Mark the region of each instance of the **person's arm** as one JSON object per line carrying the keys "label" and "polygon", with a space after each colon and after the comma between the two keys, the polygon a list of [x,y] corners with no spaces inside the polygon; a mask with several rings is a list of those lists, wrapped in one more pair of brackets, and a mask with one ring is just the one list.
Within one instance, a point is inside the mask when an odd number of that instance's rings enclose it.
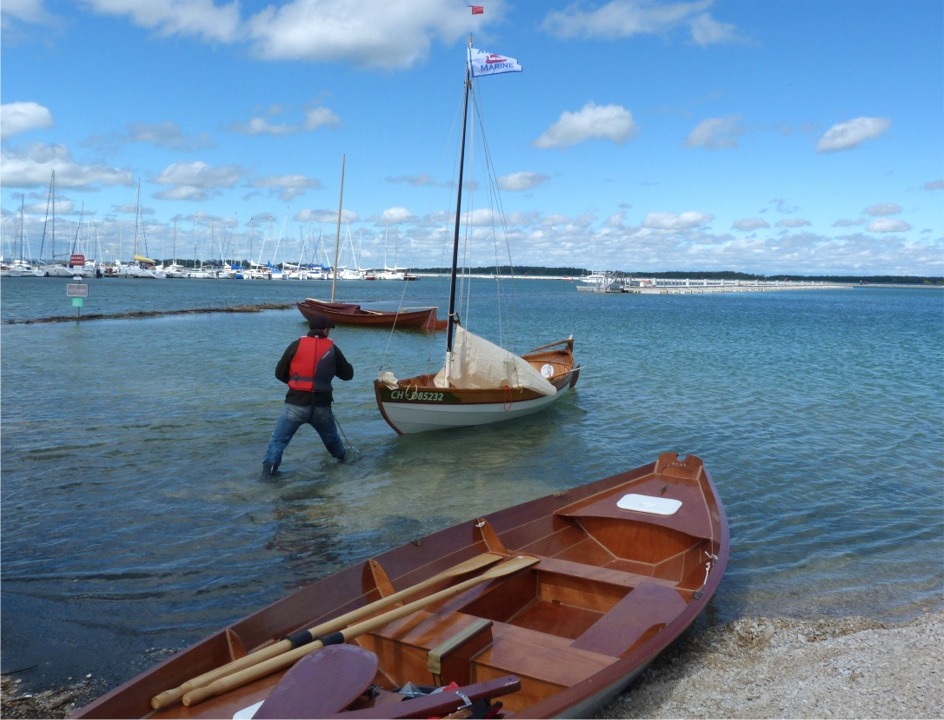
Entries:
{"label": "person's arm", "polygon": [[282,382],[287,384],[289,379],[289,373],[291,362],[299,345],[299,340],[296,340],[286,348],[276,366],[275,373],[275,377]]}
{"label": "person's arm", "polygon": [[354,371],[353,367],[346,359],[339,347],[335,344],[334,348],[335,354],[335,373],[338,378],[345,381],[353,379],[354,375]]}

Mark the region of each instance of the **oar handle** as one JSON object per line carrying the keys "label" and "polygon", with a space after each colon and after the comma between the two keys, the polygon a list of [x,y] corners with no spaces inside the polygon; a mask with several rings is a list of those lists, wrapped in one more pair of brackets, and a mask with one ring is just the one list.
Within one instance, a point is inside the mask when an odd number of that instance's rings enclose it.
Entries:
{"label": "oar handle", "polygon": [[246,684],[292,664],[302,657],[324,647],[326,643],[319,639],[313,642],[258,663],[239,671],[229,674],[214,681],[207,685],[195,688],[182,696],[183,704],[188,707],[199,703],[206,699],[223,693]]}
{"label": "oar handle", "polygon": [[188,692],[211,683],[216,680],[281,654],[293,648],[290,640],[285,639],[221,666],[189,680],[178,687],[164,691],[152,698],[151,703],[153,709],[158,710],[175,703],[185,696]]}

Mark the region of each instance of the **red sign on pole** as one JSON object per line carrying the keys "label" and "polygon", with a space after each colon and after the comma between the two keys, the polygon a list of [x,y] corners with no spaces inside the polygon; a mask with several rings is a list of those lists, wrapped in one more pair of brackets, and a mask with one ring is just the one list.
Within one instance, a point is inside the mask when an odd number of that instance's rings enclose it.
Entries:
{"label": "red sign on pole", "polygon": [[82,254],[72,254],[70,257],[70,266],[84,266],[85,260],[85,256]]}

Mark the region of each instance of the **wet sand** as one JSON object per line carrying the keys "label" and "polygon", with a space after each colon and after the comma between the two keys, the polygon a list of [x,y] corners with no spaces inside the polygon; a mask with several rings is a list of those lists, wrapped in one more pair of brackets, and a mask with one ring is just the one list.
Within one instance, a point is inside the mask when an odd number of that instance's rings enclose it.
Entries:
{"label": "wet sand", "polygon": [[[746,618],[721,626],[694,628],[654,662],[629,690],[599,711],[597,718],[939,718],[944,716],[944,610],[903,625],[888,625],[866,618],[812,621]],[[2,678],[2,718],[63,718],[108,689],[94,677],[70,679],[60,688],[30,688],[28,677],[6,676]]]}

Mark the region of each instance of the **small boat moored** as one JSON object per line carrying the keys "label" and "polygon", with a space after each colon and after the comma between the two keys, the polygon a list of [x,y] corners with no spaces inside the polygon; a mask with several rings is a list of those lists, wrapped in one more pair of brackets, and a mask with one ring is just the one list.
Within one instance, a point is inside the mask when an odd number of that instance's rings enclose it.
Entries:
{"label": "small boat moored", "polygon": [[712,480],[699,457],[668,452],[647,465],[471,520],[383,553],[320,580],[195,644],[81,709],[76,718],[432,717],[471,709],[505,717],[585,717],[623,689],[701,614],[721,582],[729,554],[729,534],[725,512]]}
{"label": "small boat moored", "polygon": [[299,310],[307,320],[320,316],[329,319],[339,325],[353,325],[365,327],[408,328],[431,330],[445,329],[447,321],[437,319],[437,307],[407,308],[396,310],[380,310],[364,309],[361,305],[353,303],[331,302],[311,298],[297,303]]}

